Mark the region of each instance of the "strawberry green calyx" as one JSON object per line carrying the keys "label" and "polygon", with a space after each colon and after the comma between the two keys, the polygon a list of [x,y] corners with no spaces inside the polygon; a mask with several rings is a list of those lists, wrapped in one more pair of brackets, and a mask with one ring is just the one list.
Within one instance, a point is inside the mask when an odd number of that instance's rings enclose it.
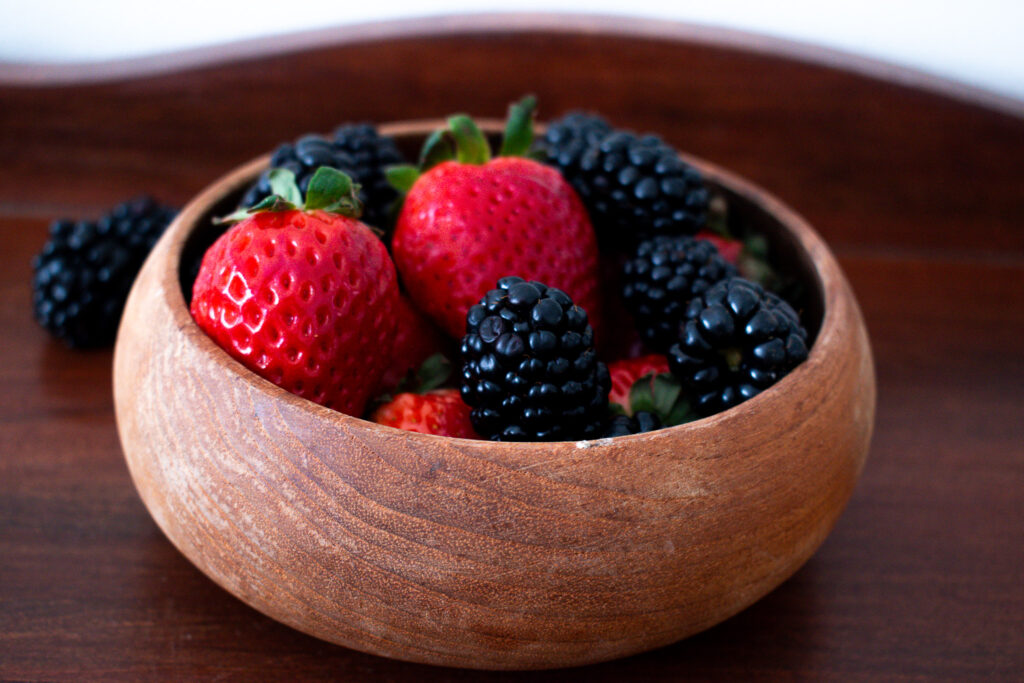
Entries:
{"label": "strawberry green calyx", "polygon": [[682,391],[682,384],[671,373],[649,373],[640,378],[632,385],[629,395],[630,412],[634,414],[640,411],[644,411],[657,415],[666,427],[680,424],[697,419]]}
{"label": "strawberry green calyx", "polygon": [[526,156],[532,147],[534,132],[534,120],[536,109],[536,98],[530,95],[523,98],[520,102],[510,105],[505,131],[499,156]]}
{"label": "strawberry green calyx", "polygon": [[238,222],[258,213],[299,210],[307,212],[320,211],[337,214],[352,218],[359,218],[362,213],[362,205],[358,197],[359,186],[346,174],[334,168],[322,166],[313,174],[304,199],[297,185],[294,172],[287,169],[275,169],[270,172],[269,177],[272,193],[255,205],[214,220],[218,224]]}
{"label": "strawberry green calyx", "polygon": [[[402,194],[407,193],[419,176],[442,162],[455,161],[465,164],[483,165],[492,159],[492,152],[486,137],[472,119],[467,114],[457,114],[448,118],[446,128],[435,131],[425,140],[417,166],[408,164],[389,167],[385,172],[388,182]],[[534,117],[537,99],[531,95],[510,105],[505,131],[498,156],[527,156],[532,146]]]}

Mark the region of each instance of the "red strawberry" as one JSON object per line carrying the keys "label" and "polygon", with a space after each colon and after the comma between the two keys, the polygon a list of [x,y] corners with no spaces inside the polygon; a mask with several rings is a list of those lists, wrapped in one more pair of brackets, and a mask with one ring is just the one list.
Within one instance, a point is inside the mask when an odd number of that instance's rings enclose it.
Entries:
{"label": "red strawberry", "polygon": [[716,247],[723,258],[730,263],[737,265],[743,248],[743,244],[740,240],[724,237],[708,230],[703,230],[695,233],[695,238],[709,241]]}
{"label": "red strawberry", "polygon": [[424,394],[408,393],[400,394],[374,412],[371,419],[377,423],[397,428],[421,433],[463,438],[480,438],[474,430],[470,421],[470,407],[463,402],[458,390],[454,389],[441,389]]}
{"label": "red strawberry", "polygon": [[630,403],[630,393],[633,386],[638,380],[648,375],[657,375],[669,372],[667,357],[659,354],[652,354],[640,357],[616,361],[607,365],[611,379],[611,389],[609,395],[609,403],[615,403],[620,405],[629,416],[633,413]]}
{"label": "red strawberry", "polygon": [[380,394],[392,391],[406,378],[410,371],[420,367],[427,358],[443,351],[446,344],[443,335],[432,323],[416,310],[405,295],[400,295],[395,311],[396,324],[390,362],[374,393]]}
{"label": "red strawberry", "polygon": [[351,415],[359,415],[389,362],[398,295],[396,272],[383,244],[363,223],[339,212],[351,211],[355,188],[343,174],[322,167],[311,181],[304,208],[291,171],[274,171],[272,178],[276,195],[228,219],[244,218],[215,242],[205,255],[193,289],[191,312],[200,327],[234,358],[256,373],[295,394]]}
{"label": "red strawberry", "polygon": [[[416,304],[454,338],[465,334],[465,314],[500,278],[512,275],[539,281],[564,291],[587,312],[596,330],[599,318],[598,255],[595,233],[580,198],[558,171],[527,158],[512,155],[527,152],[532,140],[532,99],[513,106],[501,156],[491,160],[487,141],[467,116],[449,118],[449,129],[431,137],[423,153],[425,172],[405,167],[388,175],[395,184],[408,191],[394,232],[392,252],[402,280]],[[440,160],[457,153],[458,161]],[[454,137],[454,149],[444,135]]]}

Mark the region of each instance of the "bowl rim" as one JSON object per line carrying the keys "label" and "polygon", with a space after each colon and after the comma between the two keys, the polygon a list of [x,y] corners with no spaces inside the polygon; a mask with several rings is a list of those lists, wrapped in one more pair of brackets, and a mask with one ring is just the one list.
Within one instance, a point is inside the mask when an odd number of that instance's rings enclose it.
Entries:
{"label": "bowl rim", "polygon": [[[795,245],[807,259],[822,309],[820,325],[806,360],[780,380],[755,396],[727,410],[689,422],[641,434],[555,442],[506,442],[443,436],[398,429],[334,410],[293,394],[255,373],[231,356],[201,329],[192,317],[184,296],[180,276],[180,263],[185,246],[200,221],[218,201],[248,185],[269,163],[272,153],[268,152],[233,168],[207,185],[184,206],[165,231],[150,256],[165,250],[170,266],[162,269],[159,278],[162,299],[180,333],[203,352],[229,369],[232,374],[255,390],[269,393],[271,398],[286,402],[294,409],[343,424],[355,421],[354,425],[402,436],[415,442],[436,443],[440,440],[487,446],[512,453],[559,443],[575,443],[577,449],[593,449],[640,439],[657,440],[682,433],[712,429],[722,421],[732,419],[745,409],[757,409],[765,402],[777,400],[798,377],[827,362],[836,349],[826,341],[839,333],[840,318],[836,310],[838,291],[844,287],[844,278],[836,260],[823,240],[804,218],[776,197],[756,184],[712,162],[686,152],[678,152],[680,158],[699,169],[705,178],[723,187],[771,216],[794,238]],[[380,134],[395,137],[419,135],[444,125],[439,119],[417,119],[378,124]],[[501,132],[504,124],[500,120],[479,118],[476,123],[487,133]],[[125,333],[123,323],[117,337]]]}

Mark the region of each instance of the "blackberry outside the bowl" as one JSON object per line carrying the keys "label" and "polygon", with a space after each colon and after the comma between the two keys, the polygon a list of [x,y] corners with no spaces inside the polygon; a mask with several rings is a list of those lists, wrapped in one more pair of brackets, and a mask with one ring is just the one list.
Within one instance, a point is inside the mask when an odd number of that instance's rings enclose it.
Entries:
{"label": "blackberry outside the bowl", "polygon": [[678,342],[669,349],[668,358],[670,370],[690,391],[694,398],[696,412],[705,416],[728,409],[756,395],[776,382],[808,357],[807,334],[793,308],[781,298],[742,278],[734,277],[719,282],[689,304]]}
{"label": "blackberry outside the bowl", "polygon": [[631,257],[623,266],[622,285],[623,297],[644,342],[653,350],[663,353],[678,339],[680,325],[685,317],[689,302],[719,281],[737,274],[736,268],[719,255],[717,248],[710,242],[683,235],[658,235],[641,242]]}
{"label": "blackberry outside the bowl", "polygon": [[58,220],[51,225],[49,240],[33,261],[33,306],[36,319],[44,328],[73,348],[92,348],[108,346],[113,343],[129,291],[146,257],[159,237],[177,213],[176,209],[160,205],[147,196],[121,203],[97,221]]}
{"label": "blackberry outside the bowl", "polygon": [[597,359],[593,344],[593,332],[585,312],[560,290],[516,277],[506,277],[467,312],[467,332],[461,344],[462,360],[461,396],[472,407],[471,418],[476,430],[484,437],[504,441],[557,441],[595,438],[601,436],[608,410],[609,374],[606,366]]}
{"label": "blackberry outside the bowl", "polygon": [[402,162],[402,158],[391,138],[380,136],[371,124],[352,124],[338,127],[332,139],[310,134],[300,138],[294,143],[281,144],[273,154],[269,166],[247,190],[239,205],[244,207],[253,206],[272,193],[269,176],[270,171],[279,168],[291,170],[295,175],[298,187],[304,196],[314,172],[321,166],[332,167],[345,173],[361,186],[360,199],[363,204],[362,222],[385,230],[390,227],[390,209],[398,194],[384,181],[384,167]]}

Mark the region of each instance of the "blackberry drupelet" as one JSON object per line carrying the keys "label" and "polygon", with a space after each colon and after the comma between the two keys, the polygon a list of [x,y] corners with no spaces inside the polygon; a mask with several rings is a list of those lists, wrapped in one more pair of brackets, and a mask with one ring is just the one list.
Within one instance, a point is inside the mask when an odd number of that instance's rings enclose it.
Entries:
{"label": "blackberry drupelet", "polygon": [[33,301],[35,317],[44,328],[73,348],[94,348],[112,345],[130,288],[147,255],[176,213],[176,209],[160,205],[146,196],[121,203],[97,221],[57,220],[50,226],[50,239],[34,260]]}
{"label": "blackberry drupelet", "polygon": [[608,409],[609,375],[605,364],[597,360],[593,345],[593,332],[585,312],[560,290],[516,277],[506,277],[467,312],[467,333],[461,345],[463,364],[460,390],[464,401],[472,407],[471,418],[475,428],[485,438],[507,441],[552,441],[596,438],[601,435]]}
{"label": "blackberry drupelet", "polygon": [[620,247],[657,234],[693,234],[705,225],[709,195],[698,170],[681,160],[673,148],[655,136],[641,136],[617,130],[589,148],[579,160],[579,174],[569,180],[580,195],[589,212],[599,238],[604,244]]}
{"label": "blackberry drupelet", "polygon": [[678,342],[670,348],[668,355],[670,371],[693,393],[696,412],[705,416],[728,409],[759,393],[779,380],[808,356],[807,333],[800,323],[798,315],[788,303],[756,284],[738,277],[720,281],[690,303]]}
{"label": "blackberry drupelet", "polygon": [[537,143],[546,163],[559,169],[562,174],[574,187],[577,180],[581,178],[580,161],[585,153],[614,130],[602,117],[582,112],[572,112],[550,123],[543,138]]}
{"label": "blackberry drupelet", "polygon": [[648,432],[663,428],[663,424],[656,414],[645,411],[638,411],[633,416],[623,415],[616,415],[609,421],[602,435],[604,437],[615,437]]}
{"label": "blackberry drupelet", "polygon": [[623,268],[622,291],[627,308],[632,314],[638,331],[645,342],[651,349],[663,353],[679,338],[680,323],[684,320],[689,302],[719,281],[737,274],[736,268],[725,260],[711,242],[682,235],[658,235],[641,242]]}
{"label": "blackberry drupelet", "polygon": [[341,125],[333,132],[333,143],[336,148],[347,153],[354,162],[353,179],[361,185],[360,198],[364,205],[364,212],[361,220],[368,225],[387,231],[391,229],[394,218],[391,208],[398,198],[398,192],[386,181],[385,170],[390,166],[402,164],[405,160],[391,137],[380,135],[374,125],[367,123]]}
{"label": "blackberry drupelet", "polygon": [[392,139],[378,135],[374,127],[368,124],[345,125],[336,130],[332,140],[312,134],[301,137],[294,143],[286,143],[279,146],[272,156],[269,167],[245,193],[240,203],[243,207],[252,206],[271,194],[269,175],[271,170],[279,168],[290,169],[295,175],[299,189],[305,195],[312,176],[320,166],[328,166],[344,172],[361,185],[360,198],[365,208],[361,220],[366,224],[383,229],[390,227],[389,210],[397,195],[384,181],[384,166],[401,163],[402,159]]}

